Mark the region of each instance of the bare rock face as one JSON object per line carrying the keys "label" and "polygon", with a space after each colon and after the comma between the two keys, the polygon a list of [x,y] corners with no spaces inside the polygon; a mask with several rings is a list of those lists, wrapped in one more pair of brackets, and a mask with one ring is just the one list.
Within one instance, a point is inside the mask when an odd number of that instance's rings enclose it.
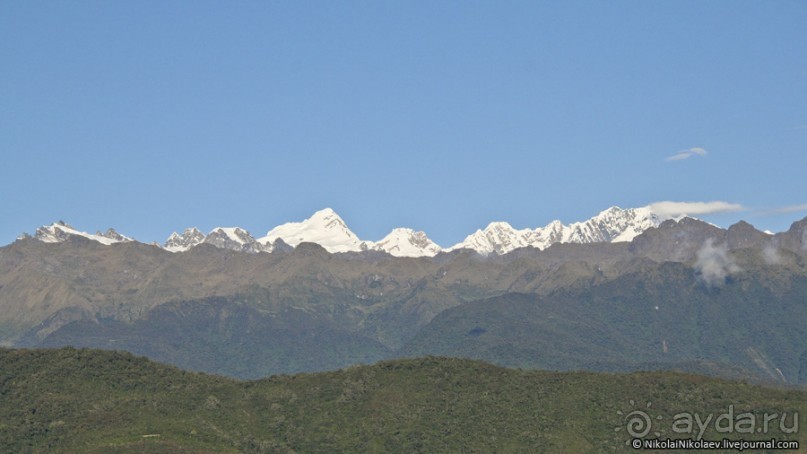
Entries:
{"label": "bare rock face", "polygon": [[117,242],[126,242],[135,241],[131,238],[126,236],[119,233],[113,228],[109,228],[105,233],[96,232],[97,237],[98,236],[104,237]]}
{"label": "bare rock face", "polygon": [[765,244],[770,240],[770,236],[756,229],[750,224],[744,221],[741,221],[731,226],[730,226],[726,233],[726,240],[729,249],[733,250],[759,246]]}
{"label": "bare rock face", "polygon": [[807,254],[807,216],[805,218],[792,224],[789,230],[785,232],[774,235],[774,243],[777,247],[791,251],[802,255]]}
{"label": "bare rock face", "polygon": [[256,253],[264,251],[271,252],[271,246],[266,247],[256,241],[256,240],[250,233],[243,229],[236,227],[234,228],[217,228],[210,232],[205,239],[204,242],[220,248],[237,251],[251,253]]}
{"label": "bare rock face", "polygon": [[71,231],[76,231],[73,227],[63,221],[60,220],[49,226],[44,226],[37,229],[34,235],[34,238],[47,243],[60,242],[67,240],[71,234]]}
{"label": "bare rock face", "polygon": [[708,223],[691,218],[684,218],[679,221],[667,220],[656,229],[649,230],[635,238],[631,244],[630,251],[637,255],[648,257],[654,260],[663,261],[686,261],[694,258],[697,252],[708,239],[723,239],[726,231]]}
{"label": "bare rock face", "polygon": [[273,242],[275,243],[271,243],[271,251],[274,253],[287,253],[292,251],[295,249],[291,245],[287,244],[283,239],[279,238]]}
{"label": "bare rock face", "polygon": [[187,250],[203,242],[206,238],[204,234],[195,227],[192,227],[185,230],[181,235],[176,232],[172,233],[164,245],[164,248],[172,252],[178,252]]}

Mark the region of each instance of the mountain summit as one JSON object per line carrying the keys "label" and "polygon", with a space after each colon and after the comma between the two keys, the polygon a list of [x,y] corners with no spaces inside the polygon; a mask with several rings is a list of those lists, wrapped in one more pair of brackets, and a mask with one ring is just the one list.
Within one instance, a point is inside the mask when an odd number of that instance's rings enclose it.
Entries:
{"label": "mountain summit", "polygon": [[[249,253],[272,252],[277,241],[285,248],[297,246],[302,243],[315,243],[332,253],[379,251],[395,256],[412,257],[434,256],[441,252],[469,249],[482,255],[505,254],[519,248],[529,247],[544,249],[556,243],[628,242],[638,235],[661,224],[664,218],[648,207],[623,209],[618,207],[612,207],[585,221],[566,225],[556,220],[543,227],[518,229],[506,222],[494,222],[468,236],[461,242],[445,249],[433,242],[424,232],[406,228],[395,228],[387,236],[376,242],[363,240],[350,230],[344,220],[331,208],[322,209],[303,221],[286,223],[272,229],[263,237],[256,239],[241,227],[219,227],[212,230],[206,235],[194,227],[186,229],[182,234],[173,232],[162,247],[169,252],[183,252],[203,243],[226,249]],[[106,245],[133,240],[110,229],[105,233],[91,234],[79,231],[64,222],[59,222],[37,229],[34,237],[40,241],[52,243],[64,241],[72,235],[82,236]]]}
{"label": "mountain summit", "polygon": [[441,247],[429,239],[423,231],[417,231],[407,228],[395,228],[388,235],[378,242],[368,244],[368,249],[386,252],[394,256],[406,256],[410,257],[427,256],[434,256],[443,250]]}
{"label": "mountain summit", "polygon": [[63,221],[58,221],[50,225],[38,228],[33,237],[45,243],[56,243],[65,241],[71,236],[80,236],[108,245],[115,243],[133,241],[133,239],[120,234],[111,228],[105,233],[98,232],[94,234],[80,231]]}
{"label": "mountain summit", "polygon": [[362,242],[347,226],[340,216],[329,207],[316,212],[309,218],[301,222],[292,222],[281,225],[270,230],[267,235],[257,240],[260,244],[267,245],[273,243],[278,239],[282,239],[286,243],[295,247],[301,243],[308,242],[319,244],[329,252],[362,251]]}
{"label": "mountain summit", "polygon": [[176,232],[172,233],[165,243],[163,247],[170,252],[180,252],[185,251],[201,243],[205,240],[205,235],[195,227],[191,227],[186,229],[181,235]]}
{"label": "mountain summit", "polygon": [[493,222],[483,230],[478,230],[463,241],[446,250],[471,249],[483,255],[494,253],[504,254],[521,247],[532,247],[544,249],[556,243],[628,242],[646,230],[660,225],[662,219],[648,208],[622,209],[618,207],[612,207],[585,221],[565,225],[556,220],[542,228],[517,230],[506,222]]}

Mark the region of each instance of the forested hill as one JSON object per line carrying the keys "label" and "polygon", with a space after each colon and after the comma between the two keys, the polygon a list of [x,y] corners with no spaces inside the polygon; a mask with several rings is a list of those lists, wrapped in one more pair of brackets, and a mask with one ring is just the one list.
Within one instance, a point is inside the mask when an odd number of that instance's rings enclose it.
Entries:
{"label": "forested hill", "polygon": [[[793,389],[776,389],[670,372],[619,374],[526,371],[502,368],[476,361],[433,357],[391,361],[332,372],[272,377],[257,381],[242,382],[227,378],[183,371],[126,353],[66,348],[57,350],[0,350],[0,452],[447,452],[628,452],[627,415],[638,408],[655,417],[653,428],[666,436],[690,438],[671,431],[672,417],[682,412],[719,415],[733,409],[734,413],[753,412],[761,418],[763,412],[807,415],[807,392]],[[758,435],[728,434],[729,438],[792,439],[799,436],[783,434],[778,424],[771,424],[769,432]],[[704,439],[723,439],[711,425]]]}

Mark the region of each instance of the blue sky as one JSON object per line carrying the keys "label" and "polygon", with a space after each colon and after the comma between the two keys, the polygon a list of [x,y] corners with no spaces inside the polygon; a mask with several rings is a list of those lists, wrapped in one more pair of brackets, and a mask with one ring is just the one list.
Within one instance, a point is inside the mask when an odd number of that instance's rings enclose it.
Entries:
{"label": "blue sky", "polygon": [[[517,228],[542,226],[552,220],[581,221],[612,205],[635,207],[661,201],[722,201],[742,205],[744,211],[700,216],[724,226],[744,218],[761,229],[782,230],[807,214],[807,66],[807,1],[747,2],[733,1],[651,2],[476,2],[472,1],[342,2],[0,2],[0,244],[8,244],[20,233],[60,219],[92,232],[112,226],[143,241],[164,240],[173,230],[239,225],[259,237],[281,222],[301,220],[322,207],[333,207],[362,239],[377,240],[397,225],[421,229],[446,247],[493,220],[507,220]],[[687,159],[668,160],[686,151]]]}

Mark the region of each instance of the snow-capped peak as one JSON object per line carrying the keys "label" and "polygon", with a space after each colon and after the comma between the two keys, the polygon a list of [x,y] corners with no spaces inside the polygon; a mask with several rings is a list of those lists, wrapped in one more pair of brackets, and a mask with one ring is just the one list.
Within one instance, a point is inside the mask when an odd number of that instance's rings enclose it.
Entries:
{"label": "snow-capped peak", "polygon": [[181,235],[176,232],[173,232],[164,244],[163,248],[171,252],[180,252],[185,251],[203,242],[206,238],[204,234],[195,227],[185,229],[185,230]]}
{"label": "snow-capped peak", "polygon": [[242,245],[254,241],[254,238],[245,230],[238,227],[220,227],[212,230],[207,237],[207,242],[211,242],[211,236],[216,236],[220,238],[235,242]]}
{"label": "snow-capped peak", "polygon": [[[264,246],[256,241],[248,231],[238,227],[230,227],[226,228],[217,228],[212,230],[203,241],[217,247],[227,249],[239,251],[256,253],[265,250]],[[267,248],[271,250],[271,244]]]}
{"label": "snow-capped peak", "polygon": [[518,248],[530,246],[540,249],[544,249],[555,243],[580,243],[629,241],[639,234],[650,228],[659,226],[662,219],[647,207],[631,209],[622,209],[615,206],[601,212],[587,221],[573,223],[567,226],[556,220],[541,228],[517,230],[505,222],[492,223],[483,230],[479,230],[448,250],[471,249],[485,255],[492,253],[503,254]]}
{"label": "snow-capped peak", "polygon": [[[194,227],[187,229],[181,234],[174,232],[164,244],[164,249],[173,252],[185,251],[201,243],[206,243],[221,248],[253,253],[274,251],[277,240],[282,240],[283,249],[296,246],[304,242],[317,243],[330,252],[344,252],[370,250],[383,251],[395,256],[434,256],[444,250],[428,238],[425,233],[406,228],[397,228],[381,240],[376,242],[361,240],[349,229],[341,217],[329,207],[316,212],[304,221],[287,223],[271,229],[266,236],[256,240],[244,229],[237,227],[218,227],[206,235]],[[468,236],[461,242],[445,250],[470,249],[482,254],[505,254],[518,248],[529,247],[543,249],[557,243],[627,242],[648,229],[658,226],[666,218],[653,211],[652,206],[629,209],[623,209],[615,206],[605,210],[588,220],[565,225],[557,220],[538,228],[517,229],[506,222],[493,222],[483,229]],[[59,222],[37,229],[35,237],[41,241],[51,243],[64,241],[72,235],[79,235],[107,245],[120,242],[133,240],[110,229],[103,233],[91,234],[79,231],[64,222]]]}
{"label": "snow-capped peak", "polygon": [[521,230],[517,230],[508,223],[499,221],[490,223],[484,230],[478,230],[474,233],[466,237],[464,241],[448,249],[448,251],[459,249],[471,249],[481,254],[486,255],[492,253],[503,254],[518,248],[530,245],[529,238],[531,232],[529,229]]}
{"label": "snow-capped peak", "polygon": [[98,233],[94,235],[86,232],[79,231],[63,221],[58,221],[50,225],[41,227],[36,230],[34,237],[39,240],[48,243],[58,243],[66,241],[71,236],[81,236],[106,245],[127,241],[133,241],[128,237],[119,234],[110,228],[105,234]]}
{"label": "snow-capped peak", "polygon": [[317,243],[330,252],[361,251],[363,242],[350,230],[338,214],[329,208],[327,208],[316,212],[309,218],[301,222],[292,222],[280,225],[269,231],[266,236],[258,239],[259,243],[265,246],[272,243],[279,238],[291,246],[296,246],[303,242]]}
{"label": "snow-capped peak", "polygon": [[112,228],[108,228],[106,232],[102,233],[99,231],[96,232],[96,236],[101,236],[113,240],[117,242],[130,242],[135,240],[130,237],[120,234],[116,230]]}
{"label": "snow-capped peak", "polygon": [[372,250],[384,251],[394,256],[418,257],[425,256],[433,257],[443,250],[441,247],[429,239],[423,231],[417,231],[407,228],[394,228],[388,235],[378,242],[369,243],[368,248]]}
{"label": "snow-capped peak", "polygon": [[601,242],[629,242],[636,236],[648,229],[660,225],[662,219],[647,207],[628,209],[622,209],[618,207],[612,207],[583,222],[574,223],[569,226],[568,233],[564,235],[562,242],[578,243]]}

